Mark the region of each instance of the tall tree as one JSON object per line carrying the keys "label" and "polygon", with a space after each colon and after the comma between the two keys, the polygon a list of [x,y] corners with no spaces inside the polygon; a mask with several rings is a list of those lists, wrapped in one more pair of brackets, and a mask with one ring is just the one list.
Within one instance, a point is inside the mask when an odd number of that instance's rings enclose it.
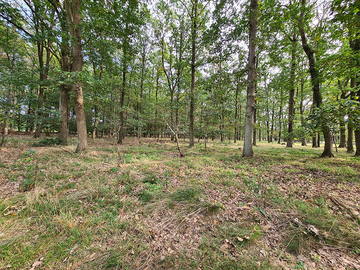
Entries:
{"label": "tall tree", "polygon": [[257,12],[258,4],[257,0],[251,0],[250,7],[250,15],[249,42],[249,53],[248,76],[247,95],[247,99],[245,121],[245,132],[243,154],[244,157],[250,157],[254,155],[252,147],[252,139],[254,115],[255,89],[255,77],[256,69],[255,71],[256,57],[256,43],[257,21]]}
{"label": "tall tree", "polygon": [[[309,44],[308,39],[306,35],[305,28],[305,13],[308,13],[310,11],[306,5],[306,0],[301,0],[301,6],[300,15],[298,21],[298,28],[300,33],[302,46],[304,51],[307,56],[309,64],[309,70],[311,78],[312,87],[313,93],[313,98],[314,108],[321,109],[323,102],[320,87],[320,82],[319,71],[316,62],[315,52],[311,45]],[[333,139],[332,134],[330,128],[327,123],[321,122],[321,127],[325,141],[324,150],[321,157],[333,157]]]}
{"label": "tall tree", "polygon": [[77,145],[76,152],[84,151],[88,146],[87,141],[87,133],[85,112],[84,107],[83,92],[81,78],[81,74],[83,65],[82,58],[82,49],[81,26],[81,16],[80,12],[81,4],[81,0],[64,0],[65,5],[67,22],[69,26],[69,30],[71,38],[72,58],[72,70],[71,70],[74,74],[74,82],[72,86],[74,97],[75,108],[77,129],[77,133],[78,141]]}

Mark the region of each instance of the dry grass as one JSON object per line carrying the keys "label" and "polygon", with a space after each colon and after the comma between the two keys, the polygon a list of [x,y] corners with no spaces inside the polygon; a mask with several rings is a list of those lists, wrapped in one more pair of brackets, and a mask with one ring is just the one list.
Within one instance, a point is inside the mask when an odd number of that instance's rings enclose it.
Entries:
{"label": "dry grass", "polygon": [[[142,138],[140,142],[136,139],[126,138],[125,144],[120,147],[125,159],[119,166],[117,146],[112,139],[89,140],[89,149],[81,154],[75,154],[75,139],[70,145],[36,148],[29,146],[34,142],[33,138],[23,136],[12,138],[7,147],[0,149],[1,160],[0,187],[0,269],[18,269],[31,268],[34,262],[41,262],[42,269],[277,269],[281,268],[300,269],[349,269],[359,267],[360,240],[359,225],[347,208],[335,204],[329,199],[330,195],[358,212],[360,203],[359,160],[348,155],[341,149],[335,159],[318,159],[321,150],[297,145],[291,150],[276,144],[260,143],[255,149],[256,157],[251,159],[241,159],[242,142],[235,144],[227,142],[209,142],[205,151],[203,142],[198,143],[195,148],[187,149],[184,140],[180,141],[187,157],[179,158],[175,143],[164,138],[159,142],[153,139]],[[20,182],[33,180],[36,174],[35,188],[24,193],[17,190]],[[312,233],[309,226],[315,227],[318,233]],[[35,173],[34,164],[38,164],[39,171]]]}

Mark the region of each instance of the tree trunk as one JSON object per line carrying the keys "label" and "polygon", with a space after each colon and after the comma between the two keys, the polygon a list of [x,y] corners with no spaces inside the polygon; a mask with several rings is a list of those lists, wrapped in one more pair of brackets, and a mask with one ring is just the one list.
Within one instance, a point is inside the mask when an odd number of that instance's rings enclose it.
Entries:
{"label": "tree trunk", "polygon": [[[355,156],[360,156],[360,123],[359,121],[355,127],[355,137],[356,149]],[[360,76],[358,72],[356,75],[356,83],[357,91],[356,95],[358,100],[360,100],[360,88],[359,90],[360,82]],[[357,55],[359,53],[360,49],[360,37],[358,37],[355,41],[354,51]],[[358,68],[360,68],[360,61],[359,57],[357,57],[356,62]],[[360,20],[360,11],[357,12],[357,18],[358,16]],[[358,104],[358,110],[360,106]]]}
{"label": "tree trunk", "polygon": [[[73,59],[72,64],[72,72],[77,73],[76,75],[82,71],[82,55],[81,32],[81,18],[80,14],[81,0],[65,0],[67,13],[67,21],[69,26],[70,34],[72,37],[72,55]],[[87,136],[86,119],[83,101],[82,83],[76,77],[75,82],[72,86],[74,97],[74,105],[76,114],[77,134],[78,141],[77,145],[76,152],[81,152],[87,148]]]}
{"label": "tree trunk", "polygon": [[317,141],[316,136],[315,134],[312,138],[312,148],[317,148]]}
{"label": "tree trunk", "polygon": [[235,95],[235,109],[234,126],[234,143],[236,143],[237,139],[237,132],[238,134],[237,127],[238,110],[238,97],[239,87],[239,83],[237,83],[237,85]]}
{"label": "tree trunk", "polygon": [[[256,128],[257,127],[253,128],[253,137],[252,142],[253,146],[256,146]],[[254,105],[254,117],[253,115],[254,121],[254,126],[256,123],[256,111],[257,113],[256,104],[256,100],[255,98]]]}
{"label": "tree trunk", "polygon": [[280,100],[279,117],[279,131],[278,136],[279,136],[278,140],[278,144],[281,144],[282,128],[282,108],[283,104],[282,103],[283,97],[283,93],[282,89],[280,89],[281,93],[280,91]]}
{"label": "tree trunk", "polygon": [[273,100],[272,108],[271,123],[271,129],[270,138],[270,142],[273,142],[274,134],[274,121],[275,113],[274,109],[275,105],[275,101]]}
{"label": "tree trunk", "polygon": [[118,135],[118,144],[123,144],[124,130],[125,130],[124,125],[124,105],[125,99],[126,83],[127,63],[126,59],[127,55],[126,56],[127,50],[126,51],[126,46],[124,43],[124,53],[123,51],[124,56],[122,76],[122,84],[120,98],[120,127]]}
{"label": "tree trunk", "polygon": [[68,135],[69,131],[68,129],[69,109],[69,105],[68,105],[70,98],[69,88],[67,85],[63,84],[60,87],[60,112],[61,118],[60,127],[60,131],[58,135],[59,138],[63,143],[67,143]]}
{"label": "tree trunk", "polygon": [[249,43],[249,58],[248,75],[247,98],[247,103],[245,119],[245,134],[243,152],[243,157],[250,157],[254,155],[252,147],[253,123],[254,117],[253,119],[255,96],[255,75],[256,71],[255,67],[256,59],[256,42],[257,20],[257,10],[258,4],[257,0],[251,0],[250,7],[251,10],[250,15]]}
{"label": "tree trunk", "polygon": [[197,29],[197,25],[198,11],[197,13],[198,5],[198,0],[195,0],[193,4],[191,20],[192,20],[191,35],[191,41],[192,45],[191,54],[191,82],[190,99],[189,126],[189,147],[193,147],[194,145],[194,123],[195,101],[195,81],[196,49],[196,41]]}
{"label": "tree trunk", "polygon": [[[68,127],[69,119],[69,111],[70,91],[70,87],[65,84],[61,84],[60,87],[60,129],[58,137],[63,143],[67,143],[68,136],[69,132],[69,125]],[[61,36],[60,60],[61,70],[65,73],[70,72],[69,57],[70,50],[69,45],[69,28],[66,19],[66,8],[65,10],[57,8],[57,12],[59,17],[62,35]],[[66,3],[63,4],[66,5]]]}
{"label": "tree trunk", "polygon": [[[303,23],[304,11],[306,0],[302,0],[302,5],[303,9],[301,11],[298,27],[299,29],[303,49],[306,54],[308,58],[309,64],[309,68],[311,79],[313,94],[313,100],[314,104],[317,108],[321,108],[322,104],[322,98],[320,90],[320,84],[318,70],[315,64],[315,59],[314,52],[308,43],[305,33]],[[321,128],[324,136],[325,142],[324,151],[320,157],[334,157],[332,150],[333,148],[333,142],[331,133],[329,128],[326,123],[322,123]]]}
{"label": "tree trunk", "polygon": [[293,147],[294,140],[293,137],[293,128],[295,109],[294,111],[295,103],[295,99],[294,101],[295,93],[295,82],[296,56],[296,46],[297,42],[296,35],[295,30],[292,39],[290,39],[292,43],[291,57],[290,74],[290,84],[289,101],[289,105],[288,126],[288,136],[287,143],[286,147],[291,148]]}
{"label": "tree trunk", "polygon": [[[300,96],[300,106],[301,122],[301,126],[304,127],[304,116],[303,99],[304,99],[303,94],[304,85],[304,81],[305,80],[301,79],[301,83],[300,88],[301,89]],[[306,140],[306,139],[304,136],[302,139],[302,144],[300,145],[305,146],[307,145]]]}

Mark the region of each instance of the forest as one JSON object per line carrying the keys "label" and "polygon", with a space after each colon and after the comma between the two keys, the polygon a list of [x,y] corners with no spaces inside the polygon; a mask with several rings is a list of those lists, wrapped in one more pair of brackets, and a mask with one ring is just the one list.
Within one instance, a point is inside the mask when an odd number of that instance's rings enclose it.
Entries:
{"label": "forest", "polygon": [[360,237],[360,2],[356,0],[114,0],[4,0],[0,4],[0,269],[309,269],[360,269]]}

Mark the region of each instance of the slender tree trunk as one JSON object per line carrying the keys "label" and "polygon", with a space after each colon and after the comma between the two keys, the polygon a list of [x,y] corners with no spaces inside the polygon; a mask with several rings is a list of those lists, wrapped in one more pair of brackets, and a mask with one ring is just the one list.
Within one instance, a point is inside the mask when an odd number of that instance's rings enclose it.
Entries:
{"label": "slender tree trunk", "polygon": [[282,104],[283,97],[283,93],[282,89],[280,89],[281,93],[280,91],[280,101],[279,116],[279,133],[278,144],[281,144],[282,127],[282,110],[283,102]]}
{"label": "slender tree trunk", "polygon": [[255,67],[256,59],[256,42],[257,20],[257,10],[258,4],[257,0],[251,0],[250,7],[251,10],[250,15],[249,43],[249,58],[248,75],[247,98],[247,103],[245,121],[245,134],[243,152],[243,157],[250,157],[254,155],[252,147],[252,139],[254,114],[255,90],[255,75],[256,71]]}
{"label": "slender tree trunk", "polygon": [[[78,73],[82,72],[82,55],[81,32],[81,26],[80,28],[81,21],[80,10],[81,4],[81,0],[66,0],[67,20],[72,38],[72,71]],[[75,82],[72,86],[74,97],[74,105],[76,114],[77,134],[78,142],[76,152],[81,152],[87,148],[87,136],[86,119],[83,101],[83,97],[82,84],[79,79],[75,79]]]}
{"label": "slender tree trunk", "polygon": [[146,54],[146,48],[144,44],[143,48],[142,55],[141,76],[140,89],[140,99],[138,113],[139,111],[138,122],[139,120],[138,131],[138,139],[140,139],[142,134],[142,129],[141,125],[142,125],[141,121],[142,107],[143,91],[144,79],[145,66]]}
{"label": "slender tree trunk", "polygon": [[239,108],[239,124],[240,130],[238,132],[238,139],[241,140],[242,138],[242,129],[243,131],[242,126],[242,107],[240,103]]}
{"label": "slender tree trunk", "polygon": [[120,127],[118,135],[118,144],[123,144],[124,132],[125,128],[124,127],[124,105],[125,101],[126,83],[127,65],[126,56],[127,58],[126,52],[127,54],[126,45],[124,45],[124,59],[123,63],[122,80],[122,84],[120,98]]}
{"label": "slender tree trunk", "polygon": [[312,148],[317,148],[317,141],[316,136],[315,134],[312,138]]}
{"label": "slender tree trunk", "polygon": [[[340,137],[339,148],[345,148],[346,144],[346,134],[345,121],[344,116],[341,116],[340,123]],[[343,99],[345,99],[346,92],[342,92],[341,97]]]}
{"label": "slender tree trunk", "polygon": [[156,132],[156,136],[158,140],[159,139],[160,133],[160,126],[158,124],[158,118],[157,120],[158,114],[158,96],[159,80],[159,74],[160,76],[159,68],[157,68],[156,79],[156,84],[155,101],[156,103],[155,114],[156,127],[155,125]]}
{"label": "slender tree trunk", "polygon": [[[321,108],[322,104],[322,98],[320,90],[320,84],[318,70],[315,63],[315,59],[314,52],[308,43],[307,40],[304,29],[303,21],[304,13],[303,9],[301,11],[300,18],[298,26],[301,38],[302,45],[303,49],[306,54],[308,58],[309,64],[309,69],[311,77],[312,86],[313,94],[313,100],[314,104],[317,108]],[[324,150],[321,157],[334,157],[333,152],[333,137],[331,133],[330,129],[327,125],[327,123],[323,123],[321,128],[324,136],[325,141]],[[306,0],[302,0],[302,8],[304,8],[306,4]]]}
{"label": "slender tree trunk", "polygon": [[69,111],[69,105],[68,105],[70,98],[69,88],[67,85],[63,84],[60,87],[60,112],[61,118],[60,127],[60,131],[58,136],[60,140],[64,143],[67,143],[68,136],[69,130],[68,131]]}
{"label": "slender tree trunk", "polygon": [[237,83],[237,85],[235,95],[235,109],[234,126],[234,143],[236,143],[237,139],[237,132],[238,134],[237,127],[238,110],[238,97],[239,87],[239,83]]}
{"label": "slender tree trunk", "polygon": [[196,62],[196,45],[197,27],[198,11],[197,13],[198,7],[198,0],[194,0],[194,2],[192,6],[192,14],[191,18],[192,22],[191,33],[191,80],[190,101],[189,124],[189,147],[193,147],[194,145],[194,124],[195,102],[195,74],[196,66],[195,68]]}
{"label": "slender tree trunk", "polygon": [[9,132],[9,122],[11,115],[11,106],[13,97],[12,96],[12,85],[10,85],[10,89],[9,89],[7,101],[8,105],[8,108],[6,112],[6,118],[5,116],[4,126],[3,135],[8,136]]}
{"label": "slender tree trunk", "polygon": [[266,123],[267,131],[266,129],[267,137],[267,141],[268,143],[272,142],[270,140],[270,118],[269,103],[269,98],[267,95],[266,108]]}
{"label": "slender tree trunk", "polygon": [[[354,140],[354,129],[353,122],[352,124],[350,120],[348,123],[348,132],[347,149],[347,153],[354,153],[354,148],[353,144]],[[353,89],[354,89],[356,84],[355,83],[355,78],[351,78],[350,83],[350,88]],[[353,91],[351,91],[350,95],[350,99],[354,99],[355,97],[355,92]]]}
{"label": "slender tree trunk", "polygon": [[[300,108],[301,122],[301,126],[304,127],[304,115],[303,100],[304,98],[303,93],[304,85],[304,81],[305,80],[301,79],[300,92]],[[307,145],[306,140],[306,139],[304,136],[302,139],[302,144],[300,145],[305,146]]]}
{"label": "slender tree trunk", "polygon": [[259,125],[259,137],[258,138],[259,142],[260,142],[262,138],[261,137],[261,127]]}
{"label": "slender tree trunk", "polygon": [[273,99],[272,109],[271,124],[271,131],[270,138],[270,142],[273,142],[274,132],[274,121],[275,113],[274,108],[275,102]]}
{"label": "slender tree trunk", "polygon": [[294,101],[295,93],[295,82],[296,56],[296,46],[297,42],[296,35],[295,30],[292,39],[290,39],[292,43],[291,57],[290,76],[290,83],[289,102],[289,106],[288,127],[288,134],[289,136],[287,140],[287,145],[285,146],[292,149],[294,141],[293,136],[293,126],[295,110],[294,111],[295,103],[295,99]]}
{"label": "slender tree trunk", "polygon": [[[355,156],[360,156],[360,120],[355,127],[355,137],[356,149]],[[356,95],[358,100],[360,100],[360,88],[359,90],[360,82],[360,76],[358,72],[356,75],[356,84],[357,90]],[[356,54],[357,56],[360,51],[360,38],[358,35],[358,37],[355,41],[354,47],[354,51]],[[360,68],[360,61],[359,57],[357,57],[356,62],[358,68]],[[357,14],[358,20],[360,20],[360,11],[358,11]],[[359,7],[359,3],[357,6]],[[359,108],[360,106],[358,106],[358,110]]]}
{"label": "slender tree trunk", "polygon": [[[256,146],[256,128],[253,128],[253,137],[252,141],[253,140],[252,142],[253,146]],[[255,98],[254,105],[254,117],[253,115],[254,121],[254,126],[256,123],[256,115],[257,111],[256,106],[256,100]],[[254,91],[256,92],[256,90]],[[254,94],[256,95],[256,93]]]}

